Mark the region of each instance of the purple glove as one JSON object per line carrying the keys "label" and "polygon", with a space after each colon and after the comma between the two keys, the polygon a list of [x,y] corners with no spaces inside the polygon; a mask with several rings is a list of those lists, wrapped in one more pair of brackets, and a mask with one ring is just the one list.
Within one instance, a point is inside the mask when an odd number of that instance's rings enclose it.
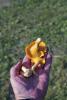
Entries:
{"label": "purple glove", "polygon": [[[47,54],[46,59],[46,63],[43,68],[39,69],[37,73],[37,77],[36,75],[32,75],[31,77],[27,78],[24,77],[19,73],[22,65],[22,60],[17,63],[16,65],[11,68],[10,73],[10,81],[16,98],[16,100],[26,99],[30,99],[29,98],[32,100],[43,100],[43,99],[46,94],[48,86],[49,75],[52,61],[52,56],[49,54]],[[27,67],[29,67],[31,64],[30,60],[25,56],[25,58],[23,60],[23,64]]]}

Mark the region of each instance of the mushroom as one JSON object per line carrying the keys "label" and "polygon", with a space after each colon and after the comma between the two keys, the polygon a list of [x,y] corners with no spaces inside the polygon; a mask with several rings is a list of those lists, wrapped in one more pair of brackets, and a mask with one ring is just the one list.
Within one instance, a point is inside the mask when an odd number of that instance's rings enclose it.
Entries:
{"label": "mushroom", "polygon": [[31,61],[32,64],[33,62],[33,66],[29,67],[31,68],[27,68],[24,66],[22,66],[22,70],[23,74],[25,77],[29,77],[33,74],[35,74],[35,69],[39,63],[41,64],[45,64],[45,58],[43,58],[43,57],[47,51],[45,48],[46,48],[46,44],[40,39],[42,38],[37,38],[37,39],[28,45],[25,49],[26,55]]}

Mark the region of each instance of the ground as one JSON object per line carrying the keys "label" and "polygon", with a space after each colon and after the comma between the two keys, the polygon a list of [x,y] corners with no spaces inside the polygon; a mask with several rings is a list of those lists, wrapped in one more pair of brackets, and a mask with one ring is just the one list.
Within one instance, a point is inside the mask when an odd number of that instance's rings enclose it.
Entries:
{"label": "ground", "polygon": [[50,75],[50,78],[48,90],[45,100],[67,100],[67,72],[67,50],[67,0],[11,0],[11,2],[9,6],[8,5],[0,6],[0,92],[0,100],[7,100],[9,95],[9,86],[10,80],[9,82],[10,74],[9,76],[10,69],[19,59],[21,57],[23,58],[25,54],[25,46],[33,40],[39,37],[41,37],[46,43],[49,48],[49,51],[52,52],[53,56],[53,60],[52,67]]}

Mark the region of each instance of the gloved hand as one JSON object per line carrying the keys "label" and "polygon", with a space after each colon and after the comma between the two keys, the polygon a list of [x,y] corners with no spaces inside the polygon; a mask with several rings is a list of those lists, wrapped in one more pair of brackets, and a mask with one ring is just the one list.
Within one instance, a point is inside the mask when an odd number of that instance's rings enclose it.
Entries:
{"label": "gloved hand", "polygon": [[20,70],[22,66],[22,64],[25,64],[23,65],[27,67],[31,66],[31,63],[29,59],[25,56],[25,57],[22,62],[22,60],[21,60],[15,65],[11,68],[10,73],[10,81],[16,98],[16,100],[26,99],[37,100],[43,100],[43,99],[46,94],[48,86],[49,76],[51,66],[52,60],[52,56],[49,54],[47,54],[46,59],[46,63],[43,68],[42,68],[37,71],[37,75],[32,75],[31,77],[27,78],[26,78],[20,74]]}

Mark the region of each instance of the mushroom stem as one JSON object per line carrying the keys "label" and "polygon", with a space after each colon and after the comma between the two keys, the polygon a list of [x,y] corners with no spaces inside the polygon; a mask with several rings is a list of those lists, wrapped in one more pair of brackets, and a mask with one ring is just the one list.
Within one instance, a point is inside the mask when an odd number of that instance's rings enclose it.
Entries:
{"label": "mushroom stem", "polygon": [[27,68],[23,66],[22,67],[23,75],[26,77],[30,77],[32,74],[32,70]]}
{"label": "mushroom stem", "polygon": [[26,77],[29,77],[33,74],[31,73],[35,74],[35,69],[38,64],[37,62],[36,64],[35,64],[30,68],[32,69],[27,68],[24,66],[22,66],[23,75]]}
{"label": "mushroom stem", "polygon": [[32,71],[34,71],[36,67],[39,63],[40,62],[38,62],[34,64],[31,68]]}

